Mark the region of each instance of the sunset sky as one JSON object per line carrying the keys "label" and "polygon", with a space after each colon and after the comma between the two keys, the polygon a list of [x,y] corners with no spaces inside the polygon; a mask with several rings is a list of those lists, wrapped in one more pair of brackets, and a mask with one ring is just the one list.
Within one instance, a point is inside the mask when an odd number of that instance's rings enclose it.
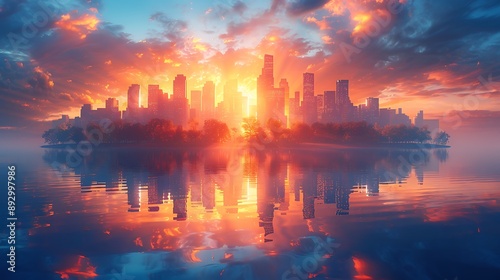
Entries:
{"label": "sunset sky", "polygon": [[381,107],[402,108],[412,119],[420,108],[429,114],[439,117],[450,111],[468,111],[467,116],[478,119],[494,117],[499,119],[500,97],[500,4],[497,0],[457,1],[414,0],[346,0],[192,1],[121,1],[65,0],[33,1],[0,0],[0,129],[20,127],[33,122],[59,118],[61,114],[77,115],[83,102],[102,108],[107,97],[119,98],[121,109],[125,109],[127,87],[134,82],[142,86],[142,105],[146,106],[147,84],[159,84],[162,89],[171,94],[173,78],[179,73],[188,76],[188,97],[191,90],[200,89],[206,80],[215,80],[220,101],[224,81],[238,78],[241,92],[255,102],[256,79],[263,64],[263,54],[275,55],[275,85],[282,78],[289,80],[291,93],[302,88],[302,72],[315,73],[315,94],[335,89],[335,79],[350,79],[350,96],[355,105],[361,103],[369,96],[380,97]]}

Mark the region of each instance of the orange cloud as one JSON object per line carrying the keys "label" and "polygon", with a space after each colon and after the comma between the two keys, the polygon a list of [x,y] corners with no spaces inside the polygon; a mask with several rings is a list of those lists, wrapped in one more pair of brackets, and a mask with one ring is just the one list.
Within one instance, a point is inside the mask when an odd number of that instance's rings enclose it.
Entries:
{"label": "orange cloud", "polygon": [[69,13],[61,16],[60,20],[55,23],[56,26],[64,30],[71,31],[79,35],[82,40],[90,33],[96,30],[98,25],[101,21],[93,14],[84,14],[79,16],[75,13]]}
{"label": "orange cloud", "polygon": [[314,17],[308,17],[307,16],[306,21],[309,22],[316,24],[319,28],[321,30],[326,30],[331,29],[331,28],[326,20],[326,16],[325,18],[324,16],[322,20],[319,20]]}

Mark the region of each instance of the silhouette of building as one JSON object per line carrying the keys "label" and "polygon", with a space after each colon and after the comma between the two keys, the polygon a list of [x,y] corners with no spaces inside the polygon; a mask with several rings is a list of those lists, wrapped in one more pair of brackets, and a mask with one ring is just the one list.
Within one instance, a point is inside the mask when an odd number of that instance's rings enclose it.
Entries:
{"label": "silhouette of building", "polygon": [[335,98],[336,92],[334,91],[325,91],[324,94],[324,111],[322,119],[322,121],[327,123],[336,121],[335,120]]}
{"label": "silhouette of building", "polygon": [[306,124],[311,124],[317,121],[317,111],[316,100],[314,94],[314,73],[303,73],[303,98],[302,105],[303,119]]}
{"label": "silhouette of building", "polygon": [[317,121],[320,122],[324,122],[323,118],[325,106],[324,108],[324,95],[318,95],[314,98],[316,99],[317,117]]}
{"label": "silhouette of building", "polygon": [[267,123],[267,121],[270,117],[270,98],[273,94],[274,85],[273,66],[273,56],[266,54],[264,57],[264,67],[263,67],[260,75],[257,80],[257,113],[258,119],[262,124]]}
{"label": "silhouette of building", "polygon": [[128,90],[127,103],[127,110],[132,109],[138,109],[140,106],[140,85],[136,84],[132,84],[129,88]]}
{"label": "silhouette of building", "polygon": [[178,74],[175,78],[173,82],[173,95],[171,103],[172,105],[172,109],[173,115],[172,120],[176,125],[180,125],[185,126],[188,120],[188,112],[187,87],[187,83],[186,78],[183,74]]}
{"label": "silhouette of building", "polygon": [[294,123],[302,122],[301,112],[300,101],[300,92],[295,90],[294,97],[289,99],[290,109],[290,125]]}
{"label": "silhouette of building", "polygon": [[287,125],[290,121],[289,119],[290,111],[290,106],[289,102],[290,96],[290,91],[288,81],[284,78],[283,77],[280,81],[279,86],[280,89],[283,89],[284,97],[284,110],[283,114],[286,115],[286,121]]}
{"label": "silhouette of building", "polygon": [[348,122],[353,120],[354,110],[354,106],[350,100],[349,93],[349,80],[337,80],[336,85],[336,102],[338,109],[337,108],[338,113],[338,117],[337,119],[341,122]]}
{"label": "silhouette of building", "polygon": [[161,99],[161,98],[163,94],[162,90],[159,87],[159,85],[148,85],[148,107],[151,117],[155,118],[159,117],[159,110]]}
{"label": "silhouette of building", "polygon": [[391,125],[401,125],[410,126],[411,124],[411,119],[407,115],[402,112],[402,108],[398,108],[397,114],[395,114],[393,120],[391,121]]}
{"label": "silhouette of building", "polygon": [[367,121],[367,123],[374,124],[378,122],[379,114],[379,98],[369,97],[366,100],[366,111],[365,118],[367,119],[362,119]]}
{"label": "silhouette of building", "polygon": [[202,114],[204,119],[207,119],[214,118],[215,114],[215,84],[211,81],[207,81],[204,85],[202,91]]}
{"label": "silhouette of building", "polygon": [[191,110],[190,119],[200,119],[202,110],[202,91],[200,90],[192,90],[191,93]]}
{"label": "silhouette of building", "polygon": [[423,110],[420,110],[418,114],[416,116],[414,120],[414,125],[420,128],[426,127],[433,135],[434,136],[439,130],[439,120],[437,119],[424,119],[424,114]]}

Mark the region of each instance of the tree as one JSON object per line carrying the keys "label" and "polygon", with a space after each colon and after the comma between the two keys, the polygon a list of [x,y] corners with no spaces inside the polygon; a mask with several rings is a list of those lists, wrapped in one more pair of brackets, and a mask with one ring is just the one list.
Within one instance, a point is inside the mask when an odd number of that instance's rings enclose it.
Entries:
{"label": "tree", "polygon": [[284,131],[284,126],[280,119],[269,118],[267,123],[267,127],[270,131],[274,141],[277,142],[281,137]]}
{"label": "tree", "polygon": [[42,138],[44,138],[44,142],[50,144],[54,144],[58,143],[57,133],[57,129],[49,129],[43,133]]}
{"label": "tree", "polygon": [[243,121],[242,126],[243,130],[243,134],[246,140],[249,140],[257,138],[260,128],[261,128],[258,120],[254,117],[250,117],[248,118],[244,118]]}
{"label": "tree", "polygon": [[221,143],[225,142],[229,140],[231,135],[228,127],[227,124],[226,124],[215,119],[209,119],[204,122],[203,133],[207,142],[210,143]]}
{"label": "tree", "polygon": [[450,135],[444,131],[441,131],[437,133],[433,140],[434,143],[436,144],[443,145],[447,145],[449,141]]}

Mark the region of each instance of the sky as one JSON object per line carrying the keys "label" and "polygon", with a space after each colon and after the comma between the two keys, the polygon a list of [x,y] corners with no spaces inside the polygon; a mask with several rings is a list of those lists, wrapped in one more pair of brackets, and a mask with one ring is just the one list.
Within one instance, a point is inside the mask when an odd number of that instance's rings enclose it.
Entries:
{"label": "sky", "polygon": [[345,0],[163,1],[144,0],[140,1],[58,0],[37,1],[0,0],[0,131],[11,130],[58,118],[65,113],[75,118],[84,102],[103,108],[105,99],[115,97],[119,99],[121,109],[125,109],[127,88],[135,82],[142,86],[142,105],[146,106],[147,84],[159,84],[164,91],[171,94],[173,78],[179,73],[187,76],[188,91],[201,89],[206,80],[216,81],[216,98],[222,99],[222,89],[226,80],[238,79],[240,91],[254,103],[256,92],[256,80],[262,68],[264,54],[274,55],[274,74],[276,86],[283,77],[290,83],[290,93],[302,90],[302,73],[309,72],[315,73],[315,95],[327,90],[335,90],[335,80],[347,78],[350,82],[350,96],[354,104],[364,103],[367,97],[379,97],[381,107],[402,108],[412,119],[420,109],[428,116],[439,117],[450,126],[481,123],[490,127],[498,123],[490,120],[500,118],[500,64],[500,2],[495,0],[455,1],[416,0]]}

